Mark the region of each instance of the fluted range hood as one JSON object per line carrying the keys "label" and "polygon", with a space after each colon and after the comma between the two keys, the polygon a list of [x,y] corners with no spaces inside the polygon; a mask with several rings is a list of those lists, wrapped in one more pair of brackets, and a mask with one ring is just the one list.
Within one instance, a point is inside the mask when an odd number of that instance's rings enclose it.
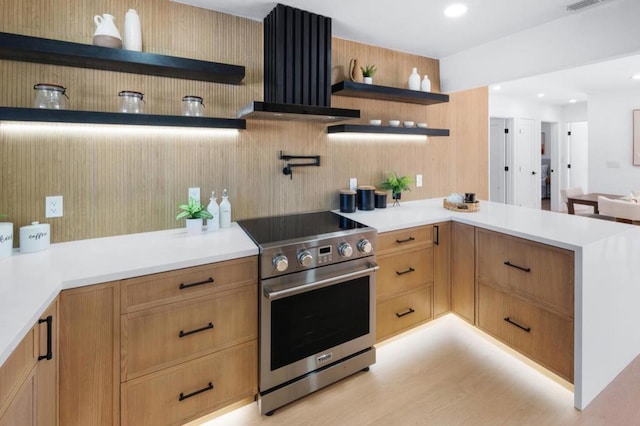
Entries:
{"label": "fluted range hood", "polygon": [[361,111],[341,108],[331,108],[331,19],[320,15],[278,4],[264,19],[264,101],[254,101],[239,111],[238,118],[257,119],[335,122],[359,118]]}

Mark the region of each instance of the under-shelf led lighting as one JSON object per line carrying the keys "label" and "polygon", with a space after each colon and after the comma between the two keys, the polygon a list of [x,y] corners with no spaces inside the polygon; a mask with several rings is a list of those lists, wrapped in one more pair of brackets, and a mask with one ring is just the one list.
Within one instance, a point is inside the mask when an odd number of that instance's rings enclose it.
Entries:
{"label": "under-shelf led lighting", "polygon": [[412,135],[392,134],[370,133],[352,133],[346,132],[344,133],[332,133],[328,135],[329,138],[334,140],[365,141],[391,141],[395,142],[402,141],[423,142],[427,141],[428,136],[424,135]]}
{"label": "under-shelf led lighting", "polygon": [[466,13],[467,11],[467,6],[463,4],[453,4],[445,9],[444,12],[445,16],[453,18],[458,17]]}

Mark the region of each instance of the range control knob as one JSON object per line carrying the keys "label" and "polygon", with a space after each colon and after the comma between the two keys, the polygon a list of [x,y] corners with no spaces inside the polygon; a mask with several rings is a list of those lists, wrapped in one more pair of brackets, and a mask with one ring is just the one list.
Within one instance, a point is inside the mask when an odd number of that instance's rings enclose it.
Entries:
{"label": "range control knob", "polygon": [[367,254],[371,253],[373,248],[370,242],[366,239],[362,239],[358,242],[357,246],[358,250],[363,253]]}
{"label": "range control knob", "polygon": [[313,262],[313,258],[311,254],[308,250],[304,250],[298,254],[298,260],[299,264],[305,267],[307,267],[311,266]]}
{"label": "range control knob", "polygon": [[288,266],[288,261],[287,257],[283,254],[278,254],[280,255],[276,255],[273,259],[273,265],[276,270],[280,272],[283,272],[287,270]]}
{"label": "range control knob", "polygon": [[350,244],[345,242],[342,242],[338,247],[338,251],[339,255],[345,257],[349,257],[353,254],[353,250]]}

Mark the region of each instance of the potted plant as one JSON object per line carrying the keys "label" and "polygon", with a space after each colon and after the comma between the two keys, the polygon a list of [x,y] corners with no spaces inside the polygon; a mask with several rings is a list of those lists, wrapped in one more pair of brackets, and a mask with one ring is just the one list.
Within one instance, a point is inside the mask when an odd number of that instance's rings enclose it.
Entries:
{"label": "potted plant", "polygon": [[401,199],[401,195],[402,191],[409,191],[410,189],[409,184],[413,182],[413,180],[407,176],[398,176],[396,172],[392,172],[388,174],[387,178],[380,183],[380,188],[386,190],[392,190],[392,197],[394,201],[394,206],[400,205],[399,200]]}
{"label": "potted plant", "polygon": [[375,74],[377,70],[375,66],[376,65],[367,65],[364,67],[359,67],[361,68],[364,79],[364,83],[367,84],[373,84],[373,80],[372,78],[374,74]]}
{"label": "potted plant", "polygon": [[203,219],[210,219],[213,217],[200,202],[190,197],[188,203],[177,206],[181,210],[176,217],[176,220],[186,218],[186,228],[189,233],[194,233],[202,231],[203,223]]}

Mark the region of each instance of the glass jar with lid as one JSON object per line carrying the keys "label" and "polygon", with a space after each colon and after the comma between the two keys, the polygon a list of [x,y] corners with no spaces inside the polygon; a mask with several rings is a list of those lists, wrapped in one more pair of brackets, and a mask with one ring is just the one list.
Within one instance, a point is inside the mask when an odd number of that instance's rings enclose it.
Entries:
{"label": "glass jar with lid", "polygon": [[34,108],[51,109],[66,109],[68,97],[66,94],[66,88],[62,86],[53,84],[39,83],[34,86],[35,93]]}
{"label": "glass jar with lid", "polygon": [[124,113],[129,113],[140,114],[144,113],[144,94],[140,92],[135,91],[131,91],[125,90],[118,93],[119,99],[119,107],[118,111]]}
{"label": "glass jar with lid", "polygon": [[204,107],[203,98],[199,96],[190,95],[182,97],[182,116],[197,116],[199,117],[204,115]]}

